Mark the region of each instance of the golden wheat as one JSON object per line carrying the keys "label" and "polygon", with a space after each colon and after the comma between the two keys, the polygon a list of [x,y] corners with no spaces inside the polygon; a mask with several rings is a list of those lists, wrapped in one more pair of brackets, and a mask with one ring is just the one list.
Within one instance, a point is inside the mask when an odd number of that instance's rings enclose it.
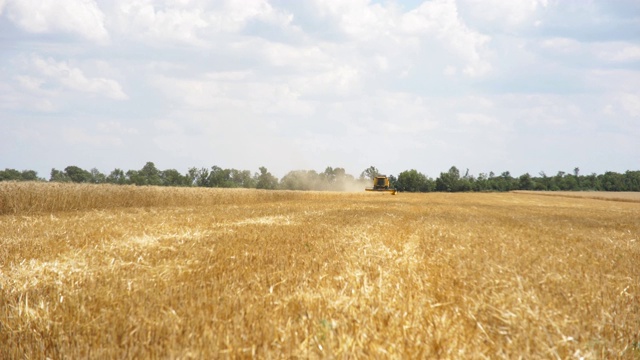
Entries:
{"label": "golden wheat", "polygon": [[1,189],[0,254],[0,358],[284,358],[293,357],[332,358],[636,358],[640,356],[640,204],[517,194],[411,194],[319,193],[242,190],[187,189],[35,184],[13,184]]}

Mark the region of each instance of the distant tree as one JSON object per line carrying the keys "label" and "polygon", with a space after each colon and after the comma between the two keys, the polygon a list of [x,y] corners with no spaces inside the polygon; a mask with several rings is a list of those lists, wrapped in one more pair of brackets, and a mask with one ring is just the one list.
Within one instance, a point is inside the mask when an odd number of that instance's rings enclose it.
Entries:
{"label": "distant tree", "polygon": [[86,183],[90,182],[91,178],[91,174],[87,171],[76,166],[67,166],[64,170],[66,175],[72,182],[79,183]]}
{"label": "distant tree", "polygon": [[198,170],[197,170],[195,178],[195,185],[199,187],[204,187],[211,186],[209,182],[210,180],[209,178],[210,174],[209,170],[206,168],[202,168]]}
{"label": "distant tree", "polygon": [[456,191],[463,191],[465,192],[473,190],[474,181],[475,181],[474,177],[470,174],[468,167],[465,172],[465,175],[461,177],[457,185]]}
{"label": "distant tree", "polygon": [[429,191],[427,177],[423,174],[414,169],[404,171],[399,174],[396,182],[396,186],[397,190],[405,192],[424,192]]}
{"label": "distant tree", "polygon": [[566,174],[563,179],[562,188],[562,190],[569,191],[574,191],[579,190],[579,184],[577,176]]}
{"label": "distant tree", "polygon": [[64,171],[56,170],[58,169],[52,168],[51,173],[49,181],[52,182],[71,182],[71,180],[68,176]]}
{"label": "distant tree", "polygon": [[160,172],[160,176],[162,185],[167,186],[191,186],[186,176],[183,176],[181,173],[174,169],[168,169]]}
{"label": "distant tree", "polygon": [[528,173],[524,173],[526,174],[521,175],[518,180],[518,189],[521,190],[534,190],[535,185],[530,174]]}
{"label": "distant tree", "polygon": [[127,183],[127,176],[126,176],[124,171],[118,168],[116,168],[107,176],[105,181],[108,183],[114,184],[118,184],[122,185]]}
{"label": "distant tree", "polygon": [[187,174],[185,175],[188,186],[192,186],[196,185],[196,181],[198,172],[198,169],[194,167],[190,167],[192,168],[189,168]]}
{"label": "distant tree", "polygon": [[295,170],[289,172],[280,180],[279,187],[285,190],[311,190],[311,186],[308,179],[307,171],[303,170]]}
{"label": "distant tree", "polygon": [[446,192],[453,192],[458,191],[460,178],[460,174],[458,169],[454,166],[452,166],[447,173],[441,173],[439,177],[436,180],[436,190]]}
{"label": "distant tree", "polygon": [[92,168],[89,172],[90,175],[89,182],[96,184],[103,183],[107,182],[106,181],[106,176],[95,168]]}
{"label": "distant tree", "polygon": [[257,182],[252,176],[251,172],[248,170],[242,170],[230,169],[230,177],[231,183],[234,187],[249,188],[255,188],[257,183]]}
{"label": "distant tree", "polygon": [[5,170],[1,171],[0,172],[0,181],[19,181],[23,180],[23,178],[21,172],[17,170],[13,169],[5,168]]}
{"label": "distant tree", "polygon": [[543,171],[539,172],[540,178],[536,179],[536,183],[535,190],[540,190],[544,191],[552,189],[551,188],[551,178],[547,176],[545,172]]}
{"label": "distant tree", "polygon": [[146,180],[146,179],[139,171],[135,170],[128,170],[125,174],[127,179],[127,183],[132,184],[139,186],[147,185]]}
{"label": "distant tree", "polygon": [[152,185],[156,186],[158,185],[162,185],[162,180],[160,175],[160,171],[158,170],[153,162],[147,162],[143,167],[138,173],[144,180],[144,185]]}
{"label": "distant tree", "polygon": [[[491,176],[489,179],[490,189],[494,191],[501,191],[501,192],[513,190],[518,188],[518,179],[514,179],[511,175],[509,171],[505,171],[499,176]],[[493,175],[493,171],[491,174]]]}
{"label": "distant tree", "polygon": [[392,174],[391,174],[388,176],[390,187],[391,188],[397,189],[397,184],[398,178]]}
{"label": "distant tree", "polygon": [[[331,176],[327,179],[329,184],[328,189],[333,190],[338,190],[338,191],[346,189],[348,185],[353,184],[354,180],[355,180],[353,176],[349,174],[347,174],[345,169],[337,167],[332,169]],[[326,175],[326,169],[325,172]]]}
{"label": "distant tree", "polygon": [[277,188],[278,184],[278,179],[269,172],[266,167],[260,167],[259,169],[260,173],[256,173],[255,177],[256,179],[256,188],[261,189],[273,189]]}
{"label": "distant tree", "polygon": [[25,181],[41,181],[44,179],[39,178],[36,171],[32,170],[23,170],[21,173],[22,180]]}
{"label": "distant tree", "polygon": [[337,176],[335,170],[331,167],[327,167],[324,172],[320,174],[321,181],[326,184],[330,186],[336,182],[337,180]]}
{"label": "distant tree", "polygon": [[370,167],[366,169],[361,173],[360,178],[362,179],[366,179],[373,180],[376,176],[380,175],[380,173],[376,167],[372,166],[370,166]]}
{"label": "distant tree", "polygon": [[517,189],[518,180],[512,177],[509,171],[505,171],[501,174],[500,178],[502,179],[504,187],[502,191],[510,191],[516,189]]}
{"label": "distant tree", "polygon": [[564,181],[564,177],[566,173],[563,171],[559,171],[556,175],[551,178],[551,186],[549,190],[555,191],[564,190],[565,188]]}
{"label": "distant tree", "polygon": [[580,189],[583,190],[590,190],[595,191],[599,189],[600,189],[600,187],[597,174],[593,173],[585,176],[581,176],[580,183]]}
{"label": "distant tree", "polygon": [[624,179],[626,191],[633,191],[635,192],[640,191],[640,171],[626,171],[624,175]]}
{"label": "distant tree", "polygon": [[231,169],[223,169],[217,166],[213,166],[209,172],[208,181],[208,186],[213,187],[228,188],[235,187],[231,177]]}
{"label": "distant tree", "polygon": [[602,190],[607,191],[627,191],[624,175],[614,172],[609,171],[604,174],[599,176],[601,185],[602,186]]}
{"label": "distant tree", "polygon": [[353,176],[351,175],[346,174],[346,170],[343,168],[334,168],[333,171],[333,175],[336,181],[339,181],[345,178],[353,178]]}
{"label": "distant tree", "polygon": [[19,171],[15,169],[5,168],[5,170],[0,170],[0,182],[3,181],[43,181],[44,179],[39,178],[36,171],[32,170],[27,170]]}
{"label": "distant tree", "polygon": [[477,178],[473,184],[473,190],[476,191],[486,191],[490,189],[490,187],[488,179],[488,175],[485,173],[480,173]]}

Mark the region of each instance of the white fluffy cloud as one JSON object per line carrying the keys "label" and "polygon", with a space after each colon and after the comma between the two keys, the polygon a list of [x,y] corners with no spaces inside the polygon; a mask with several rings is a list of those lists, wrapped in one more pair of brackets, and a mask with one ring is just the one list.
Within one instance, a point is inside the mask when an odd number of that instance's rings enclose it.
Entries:
{"label": "white fluffy cloud", "polygon": [[[318,1],[315,6],[321,16],[332,19],[343,33],[351,39],[350,46],[362,46],[365,51],[373,47],[389,52],[385,54],[393,60],[404,56],[408,53],[419,51],[430,55],[405,60],[418,66],[423,66],[443,58],[452,58],[462,66],[462,72],[471,76],[479,76],[485,74],[492,68],[486,57],[485,46],[491,38],[467,27],[459,15],[455,0],[440,0],[426,1],[416,8],[406,12],[394,5],[385,6],[364,0],[358,1]],[[385,59],[382,63],[384,70],[388,69],[389,59],[377,57],[376,60]],[[444,72],[447,64],[438,64]]]}
{"label": "white fluffy cloud", "polygon": [[465,13],[470,19],[501,28],[508,31],[512,28],[524,25],[535,26],[540,24],[540,20],[537,16],[539,12],[543,11],[549,4],[549,0],[511,0],[507,1],[501,0],[458,0],[459,7],[466,9]]}
{"label": "white fluffy cloud", "polygon": [[[58,86],[64,89],[80,93],[100,95],[116,100],[124,100],[128,98],[117,81],[111,79],[100,77],[87,77],[81,69],[71,66],[67,62],[61,61],[57,61],[51,58],[44,59],[36,56],[32,58],[32,67],[47,81],[51,81],[54,86]],[[39,89],[45,80],[39,79],[31,79],[29,86]]]}
{"label": "white fluffy cloud", "polygon": [[[66,0],[62,1],[50,0],[5,0],[8,17],[16,24],[27,32],[36,33],[54,33],[59,32],[76,34],[89,40],[100,42],[108,41],[109,35],[104,24],[104,14],[93,0]],[[0,14],[2,7],[0,3]]]}
{"label": "white fluffy cloud", "polygon": [[483,75],[491,69],[491,65],[483,55],[483,46],[489,41],[490,37],[479,33],[467,27],[459,16],[456,3],[452,0],[437,0],[424,3],[416,9],[409,12],[403,16],[402,28],[410,34],[424,34],[440,40],[456,54],[463,59],[464,67],[464,73],[473,76]]}
{"label": "white fluffy cloud", "polygon": [[114,28],[123,35],[127,34],[141,40],[153,40],[160,41],[175,40],[195,44],[203,44],[198,34],[199,30],[209,25],[201,9],[184,7],[173,7],[168,4],[163,6],[152,1],[142,0],[122,1],[116,2],[116,12],[113,22]]}
{"label": "white fluffy cloud", "polygon": [[292,20],[292,15],[276,10],[266,0],[258,0],[236,1],[228,0],[216,2],[200,1],[175,1],[167,0],[163,1],[141,0],[119,0],[111,4],[113,13],[110,23],[114,31],[126,37],[132,36],[141,41],[151,41],[159,45],[170,41],[203,47],[215,46],[211,41],[221,34],[231,34],[240,31],[251,21],[259,21],[285,27]]}

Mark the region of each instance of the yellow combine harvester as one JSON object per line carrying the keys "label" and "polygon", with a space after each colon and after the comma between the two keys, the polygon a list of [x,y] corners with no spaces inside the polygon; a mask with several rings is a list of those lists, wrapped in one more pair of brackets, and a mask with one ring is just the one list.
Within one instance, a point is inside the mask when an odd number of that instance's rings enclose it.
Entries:
{"label": "yellow combine harvester", "polygon": [[388,192],[392,194],[392,195],[396,195],[397,191],[396,189],[390,188],[390,183],[389,178],[383,175],[379,175],[381,176],[376,176],[373,180],[373,186],[372,188],[368,188],[364,189],[367,191],[384,192]]}

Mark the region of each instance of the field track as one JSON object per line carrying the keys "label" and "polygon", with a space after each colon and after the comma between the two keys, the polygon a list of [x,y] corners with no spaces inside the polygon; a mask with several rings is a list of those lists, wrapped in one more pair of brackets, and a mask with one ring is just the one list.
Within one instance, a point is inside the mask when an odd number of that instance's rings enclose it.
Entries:
{"label": "field track", "polygon": [[41,358],[292,358],[559,358],[563,359],[640,358],[640,203],[517,193],[462,194],[399,194],[262,191],[248,190],[148,188],[108,186],[0,183],[0,359]]}

